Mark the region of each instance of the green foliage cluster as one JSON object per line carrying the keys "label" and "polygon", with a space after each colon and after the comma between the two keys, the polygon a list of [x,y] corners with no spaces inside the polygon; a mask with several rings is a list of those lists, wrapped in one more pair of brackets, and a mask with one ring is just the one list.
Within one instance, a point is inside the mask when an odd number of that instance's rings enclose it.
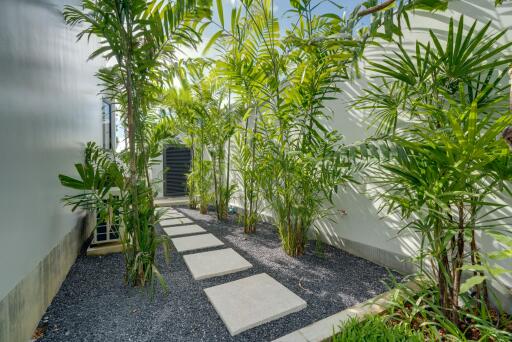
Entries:
{"label": "green foliage cluster", "polygon": [[[133,229],[137,226],[133,223],[132,194],[129,190],[126,174],[126,165],[117,155],[98,146],[90,141],[85,148],[85,162],[74,164],[79,178],[59,174],[59,179],[62,185],[80,192],[76,194],[65,196],[63,200],[67,205],[72,205],[74,210],[78,207],[93,211],[104,221],[109,220],[115,225],[115,229],[119,232],[126,264],[126,280],[131,284],[140,284],[140,276],[149,281],[154,275],[165,289],[166,283],[154,264],[155,253],[158,245],[163,245],[166,258],[168,260],[168,241],[154,233],[154,227],[158,220],[152,207],[152,203],[147,199],[151,198],[150,188],[140,184],[138,191],[139,196],[138,200],[139,208],[137,217],[140,223],[139,229]],[[151,265],[142,269],[147,273],[140,275],[142,265]],[[132,241],[138,241],[138,248],[134,248]],[[120,216],[113,216],[115,212]]]}
{"label": "green foliage cluster", "polygon": [[372,316],[368,316],[361,319],[355,317],[351,318],[340,327],[340,332],[334,334],[331,340],[333,342],[351,342],[355,341],[376,342],[421,342],[425,341],[423,335],[403,325],[390,325],[383,316],[374,315]]}
{"label": "green foliage cluster", "polygon": [[[446,1],[392,1],[385,7],[375,1],[365,1],[346,17],[333,13],[317,13],[318,3],[308,0],[290,2],[292,9],[286,13],[295,23],[283,34],[273,10],[274,2],[269,0],[255,1],[244,0],[240,6],[232,10],[230,26],[225,22],[221,2],[217,2],[220,29],[206,47],[216,46],[222,56],[218,62],[220,72],[245,111],[236,136],[237,156],[234,160],[236,171],[241,180],[243,196],[243,222],[246,233],[254,231],[259,209],[266,208],[271,209],[285,252],[294,256],[303,254],[310,228],[316,220],[329,214],[327,208],[339,186],[351,180],[355,164],[342,153],[342,137],[328,126],[330,115],[326,103],[340,92],[338,85],[357,72],[358,62],[367,43],[376,37],[390,38],[401,30],[395,23],[394,17],[407,16],[406,11],[415,8],[439,9],[445,5]],[[373,15],[371,24],[358,30],[359,21],[366,15]]]}
{"label": "green foliage cluster", "polygon": [[326,38],[338,32],[344,25],[342,18],[316,15],[312,1],[292,2],[292,13],[298,22],[282,36],[278,20],[274,15],[272,1],[242,1],[241,6],[232,10],[230,29],[223,26],[215,37],[217,45],[223,56],[218,62],[219,74],[231,88],[244,114],[239,120],[239,124],[235,137],[237,155],[234,159],[235,169],[241,179],[244,211],[243,218],[245,232],[252,232],[262,203],[272,211],[280,234],[284,250],[291,255],[301,255],[304,251],[308,231],[314,221],[324,214],[323,204],[331,200],[338,185],[349,179],[348,165],[340,157],[338,152],[341,136],[326,127],[324,121],[329,119],[324,103],[339,91],[335,83],[347,78],[347,67],[352,61],[355,52],[351,50],[357,43]]}
{"label": "green foliage cluster", "polygon": [[[272,213],[286,253],[296,256],[303,253],[310,229],[316,220],[329,214],[327,208],[339,186],[351,180],[355,164],[341,152],[343,146],[341,136],[329,127],[330,114],[326,104],[340,92],[338,85],[357,72],[357,66],[366,45],[375,37],[390,39],[394,35],[399,34],[400,28],[394,21],[395,17],[408,19],[406,11],[414,8],[435,9],[445,8],[446,1],[388,1],[386,6],[375,1],[365,1],[346,17],[333,13],[317,13],[318,4],[310,0],[292,1],[287,16],[293,17],[294,24],[283,33],[274,12],[274,2],[270,0],[253,1],[244,0],[232,9],[229,23],[225,19],[222,1],[217,1],[218,30],[206,46],[206,50],[215,47],[220,55],[215,61],[208,61],[208,77],[204,77],[205,62],[188,61],[179,75],[185,88],[180,92],[173,91],[169,105],[178,117],[185,117],[179,111],[201,118],[191,124],[190,119],[184,127],[190,144],[198,134],[206,138],[199,142],[200,166],[207,162],[202,157],[206,148],[212,166],[215,203],[219,219],[225,219],[229,200],[236,189],[229,184],[231,159],[234,173],[238,180],[243,208],[241,218],[246,233],[254,232],[260,211],[268,208]],[[209,183],[193,169],[189,178],[189,187],[193,193],[200,183]],[[361,19],[367,15],[372,15],[372,23],[357,30]],[[224,90],[212,97],[211,87]],[[185,106],[180,105],[182,96],[191,101]],[[234,156],[230,157],[233,142]],[[227,100],[222,98],[222,94],[228,94]]]}
{"label": "green foliage cluster", "polygon": [[410,288],[402,284],[394,284],[396,291],[394,295],[389,301],[389,309],[383,316],[390,326],[400,326],[407,330],[417,331],[426,340],[436,341],[440,340],[453,341],[509,341],[512,337],[512,332],[510,328],[511,318],[505,311],[501,312],[483,302],[474,300],[470,295],[464,294],[461,299],[461,306],[459,310],[459,321],[457,325],[444,314],[444,310],[440,303],[440,290],[429,280],[416,282],[416,287]]}
{"label": "green foliage cluster", "polygon": [[[154,194],[149,173],[150,160],[160,154],[162,141],[174,136],[172,122],[166,119],[158,120],[152,112],[167,76],[171,71],[179,46],[195,47],[200,41],[204,20],[209,18],[211,2],[203,0],[183,0],[173,1],[151,0],[83,0],[80,7],[64,6],[64,18],[69,25],[81,27],[77,39],[95,37],[100,45],[89,58],[103,58],[110,62],[111,67],[100,70],[98,74],[103,89],[102,94],[114,102],[120,111],[127,133],[127,149],[120,156],[126,167],[118,168],[123,184],[116,184],[122,191],[123,222],[127,236],[124,240],[127,277],[132,284],[142,286],[151,281],[158,272],[155,266],[155,251],[161,239],[155,232],[156,215],[153,200]],[[91,199],[102,200],[109,187],[95,187],[101,184],[90,184],[80,171],[82,167],[77,164],[77,169],[83,183],[81,187],[86,191],[83,202],[73,203],[88,209]],[[93,165],[85,163],[86,169],[95,168],[94,172],[108,174],[101,164]],[[64,186],[72,185],[69,178],[62,178]]]}
{"label": "green foliage cluster", "polygon": [[236,121],[240,113],[236,103],[231,100],[231,91],[222,80],[218,79],[215,64],[212,60],[198,58],[180,61],[179,70],[180,89],[171,89],[166,92],[164,102],[169,108],[177,127],[184,136],[183,141],[193,149],[193,159],[191,171],[188,177],[189,194],[193,203],[198,201],[202,212],[206,213],[208,205],[213,198],[219,221],[227,219],[229,202],[235,190],[234,184],[230,182],[231,138],[234,133]]}
{"label": "green foliage cluster", "polygon": [[[114,207],[120,211],[125,231],[122,236],[128,279],[133,285],[144,285],[160,274],[155,266],[155,249],[164,241],[154,232],[158,219],[153,202],[154,194],[148,168],[161,151],[162,143],[171,141],[180,132],[193,151],[192,169],[187,180],[192,203],[205,213],[213,200],[219,220],[227,219],[229,202],[238,192],[244,209],[241,218],[246,233],[254,232],[259,215],[264,208],[272,212],[285,252],[294,257],[303,254],[313,222],[328,216],[338,187],[352,180],[357,170],[375,186],[373,195],[383,203],[382,210],[397,214],[422,237],[418,261],[422,273],[436,287],[419,313],[437,312],[427,320],[442,323],[460,332],[469,309],[480,303],[481,325],[488,321],[489,295],[486,282],[489,276],[497,278],[509,270],[493,265],[492,260],[510,258],[510,251],[482,255],[476,236],[482,232],[509,246],[510,237],[502,222],[510,218],[501,213],[505,205],[490,198],[498,193],[511,194],[507,184],[512,174],[510,151],[504,140],[495,138],[512,123],[504,79],[512,58],[505,53],[512,45],[498,43],[505,32],[492,33],[490,22],[479,29],[477,22],[466,29],[462,17],[457,25],[451,19],[446,42],[430,31],[430,42],[417,42],[412,51],[398,41],[395,52],[379,62],[369,61],[376,80],[356,104],[361,109],[370,110],[377,136],[359,146],[345,146],[339,133],[331,129],[328,102],[340,93],[339,84],[355,76],[366,46],[379,37],[388,40],[401,35],[401,22],[409,24],[408,9],[446,9],[447,0],[365,1],[348,15],[317,13],[317,3],[310,0],[294,0],[288,13],[294,24],[283,32],[271,0],[241,0],[226,23],[221,1],[217,1],[218,30],[207,44],[207,49],[215,47],[221,55],[216,60],[204,59],[177,61],[178,46],[197,47],[206,24],[211,23],[210,2],[197,0],[82,0],[82,8],[66,6],[64,16],[69,25],[82,25],[78,38],[97,36],[101,45],[90,57],[106,57],[114,66],[98,71],[104,94],[116,102],[127,130],[128,149],[117,156],[89,144],[85,163],[75,165],[80,178],[60,176],[61,183],[82,193],[64,198],[70,205],[96,209],[105,217]],[[373,323],[386,339],[408,331],[409,327],[390,327],[388,332],[377,318],[365,321],[347,333],[359,334],[358,326]],[[155,106],[168,106],[171,115],[156,115]],[[358,30],[361,20],[371,14],[372,22]],[[108,194],[114,186],[122,193],[117,200]],[[182,87],[172,86],[177,77]],[[465,272],[470,278],[463,282]]]}
{"label": "green foliage cluster", "polygon": [[[414,51],[408,51],[402,43],[398,43],[394,53],[385,57],[382,62],[371,62],[371,69],[376,75],[375,83],[358,102],[359,108],[371,110],[378,137],[387,151],[386,157],[379,156],[380,162],[368,168],[368,176],[376,186],[373,193],[383,204],[382,210],[400,215],[409,228],[419,233],[422,239],[418,259],[422,275],[430,278],[438,292],[436,304],[445,320],[457,328],[463,323],[462,298],[468,298],[468,291],[474,291],[474,300],[490,308],[486,281],[488,269],[483,263],[476,236],[481,233],[497,237],[510,242],[510,231],[505,224],[510,218],[502,209],[508,205],[496,200],[496,195],[511,194],[507,184],[511,176],[510,151],[505,140],[498,138],[512,123],[512,116],[508,107],[508,87],[504,81],[508,65],[512,64],[512,56],[504,54],[512,45],[498,43],[506,32],[490,32],[491,22],[477,29],[477,21],[466,30],[463,16],[457,25],[450,19],[447,38],[444,43],[434,32],[430,31],[431,42],[417,42]],[[466,269],[472,271],[469,279],[463,283],[463,273]],[[495,268],[490,274],[499,274],[506,271],[502,268]]]}

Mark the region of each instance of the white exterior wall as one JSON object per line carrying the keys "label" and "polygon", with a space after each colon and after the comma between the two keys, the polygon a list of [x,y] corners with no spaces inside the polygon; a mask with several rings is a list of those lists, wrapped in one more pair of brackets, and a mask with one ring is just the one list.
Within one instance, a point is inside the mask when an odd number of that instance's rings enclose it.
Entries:
{"label": "white exterior wall", "polygon": [[157,193],[157,198],[163,198],[164,196],[164,177],[165,175],[164,172],[163,155],[164,154],[160,155],[158,159],[158,163],[151,165],[150,170],[150,176],[153,183],[153,188]]}
{"label": "white exterior wall", "polygon": [[[94,140],[101,144],[101,99],[94,74],[100,66],[100,61],[87,62],[88,55],[92,52],[93,42],[76,42],[77,29],[66,28],[62,15],[63,4],[80,4],[79,0],[5,0],[1,2],[0,17],[0,223],[0,301],[43,260],[77,224],[80,215],[71,213],[70,207],[63,207],[61,198],[71,191],[61,186],[58,179],[58,173],[74,174],[73,164],[82,160],[85,142]],[[64,268],[63,264],[53,266]]]}

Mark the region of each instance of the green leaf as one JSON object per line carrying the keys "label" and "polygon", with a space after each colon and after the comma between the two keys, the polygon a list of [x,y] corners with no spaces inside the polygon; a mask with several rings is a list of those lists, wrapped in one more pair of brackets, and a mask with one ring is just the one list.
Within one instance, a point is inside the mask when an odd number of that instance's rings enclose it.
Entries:
{"label": "green leaf", "polygon": [[468,291],[475,286],[481,284],[484,280],[485,282],[486,277],[484,276],[476,275],[478,276],[474,276],[466,280],[460,287],[460,292],[463,293]]}
{"label": "green leaf", "polygon": [[488,253],[489,258],[497,260],[503,260],[507,259],[512,258],[512,249],[510,249],[508,250],[496,251]]}
{"label": "green leaf", "polygon": [[224,22],[223,5],[222,0],[217,0],[216,2],[217,6],[218,16],[222,27],[224,28],[225,25]]}
{"label": "green leaf", "polygon": [[496,232],[487,232],[487,234],[491,236],[497,241],[511,248],[512,248],[512,236],[506,235],[502,233]]}
{"label": "green leaf", "polygon": [[202,54],[205,55],[207,54],[209,50],[217,41],[223,34],[223,31],[221,30],[217,32],[210,38],[210,39],[203,50]]}

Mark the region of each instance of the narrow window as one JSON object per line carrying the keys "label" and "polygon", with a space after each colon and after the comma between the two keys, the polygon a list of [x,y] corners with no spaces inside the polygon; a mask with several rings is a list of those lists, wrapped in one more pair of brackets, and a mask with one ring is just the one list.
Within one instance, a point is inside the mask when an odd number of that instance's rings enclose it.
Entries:
{"label": "narrow window", "polygon": [[115,117],[113,111],[113,105],[107,100],[103,98],[102,105],[102,118],[103,140],[103,146],[105,149],[114,150],[115,148]]}

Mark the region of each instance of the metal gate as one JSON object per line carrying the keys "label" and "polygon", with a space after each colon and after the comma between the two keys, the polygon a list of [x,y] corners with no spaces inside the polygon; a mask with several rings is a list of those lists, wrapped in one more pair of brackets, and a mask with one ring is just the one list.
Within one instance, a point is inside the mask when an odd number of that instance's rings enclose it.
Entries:
{"label": "metal gate", "polygon": [[184,146],[169,145],[165,148],[163,164],[165,173],[164,180],[164,196],[174,197],[175,196],[183,196],[187,195],[187,178],[186,174],[190,171],[192,154],[190,149]]}

